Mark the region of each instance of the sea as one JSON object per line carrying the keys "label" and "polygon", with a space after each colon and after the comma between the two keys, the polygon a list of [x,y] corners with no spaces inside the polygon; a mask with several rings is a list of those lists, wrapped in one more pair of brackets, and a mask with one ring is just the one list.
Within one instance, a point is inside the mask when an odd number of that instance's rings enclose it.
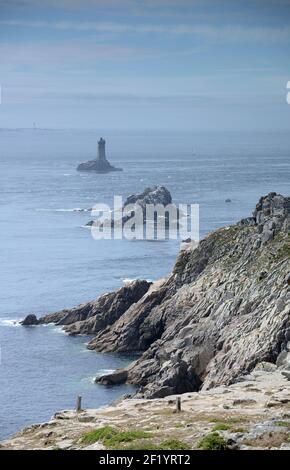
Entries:
{"label": "sea", "polygon": [[[84,408],[104,406],[116,400],[122,395],[134,392],[132,385],[106,387],[93,383],[96,376],[126,365],[134,359],[135,355],[103,354],[90,351],[85,347],[90,338],[86,336],[70,337],[54,325],[30,327],[22,327],[18,322],[28,314],[42,315],[92,300],[104,293],[121,287],[130,280],[138,278],[153,280],[166,276],[172,268],[180,247],[179,240],[153,241],[95,240],[85,225],[91,218],[90,209],[97,203],[113,204],[114,195],[125,197],[153,185],[165,185],[170,191],[175,204],[200,204],[200,237],[217,228],[229,225],[251,214],[260,197],[273,190],[289,196],[290,166],[290,132],[247,132],[145,131],[33,129],[0,129],[0,353],[0,439],[4,439],[29,424],[47,421],[57,410],[74,408],[77,395],[81,395]],[[95,158],[98,140],[101,136],[107,140],[107,156],[113,166],[122,167],[123,171],[103,175],[76,172],[78,163]]]}

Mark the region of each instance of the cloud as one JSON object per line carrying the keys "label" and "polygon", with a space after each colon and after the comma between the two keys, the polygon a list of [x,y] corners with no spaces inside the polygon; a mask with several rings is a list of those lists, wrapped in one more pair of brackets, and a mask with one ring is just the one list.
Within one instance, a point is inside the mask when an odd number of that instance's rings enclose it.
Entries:
{"label": "cloud", "polygon": [[124,34],[132,33],[137,34],[164,34],[190,36],[198,36],[207,39],[217,41],[246,42],[290,42],[290,27],[275,27],[227,25],[221,26],[210,25],[173,24],[134,24],[114,22],[92,22],[84,21],[80,22],[66,21],[34,21],[14,19],[12,20],[1,20],[0,25],[4,26],[42,29],[44,28],[62,31],[89,32]]}
{"label": "cloud", "polygon": [[41,67],[45,68],[54,67],[60,67],[60,69],[72,66],[79,66],[84,63],[88,69],[95,66],[98,61],[111,60],[118,61],[126,59],[138,59],[141,54],[151,54],[150,50],[135,47],[106,44],[99,44],[93,41],[72,41],[57,41],[46,43],[37,42],[7,43],[0,43],[0,48],[1,66],[2,70],[10,70],[16,67],[23,66]]}

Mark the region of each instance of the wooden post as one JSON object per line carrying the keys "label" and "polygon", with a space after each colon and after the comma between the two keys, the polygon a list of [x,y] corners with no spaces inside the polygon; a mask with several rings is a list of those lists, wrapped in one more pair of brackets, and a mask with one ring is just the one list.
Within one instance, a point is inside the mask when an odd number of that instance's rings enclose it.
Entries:
{"label": "wooden post", "polygon": [[81,404],[82,398],[79,394],[79,396],[77,396],[76,411],[76,412],[80,412],[81,410]]}
{"label": "wooden post", "polygon": [[176,400],[176,412],[181,412],[181,397],[177,397]]}

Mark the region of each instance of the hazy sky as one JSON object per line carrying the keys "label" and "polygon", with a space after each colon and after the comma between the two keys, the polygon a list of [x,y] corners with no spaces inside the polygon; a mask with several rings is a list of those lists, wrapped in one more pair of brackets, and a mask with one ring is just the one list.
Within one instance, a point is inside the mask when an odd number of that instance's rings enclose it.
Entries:
{"label": "hazy sky", "polygon": [[139,128],[218,129],[290,129],[290,107],[286,102],[286,85],[290,77],[290,0],[44,0],[0,0],[0,82],[2,86],[2,103],[0,107],[0,127],[31,127],[34,120],[41,127],[70,128]]}

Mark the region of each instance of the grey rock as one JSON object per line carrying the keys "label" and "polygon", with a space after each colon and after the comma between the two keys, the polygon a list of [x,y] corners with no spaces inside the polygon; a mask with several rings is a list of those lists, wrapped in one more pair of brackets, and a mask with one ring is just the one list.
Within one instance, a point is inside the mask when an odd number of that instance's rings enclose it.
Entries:
{"label": "grey rock", "polygon": [[95,382],[100,384],[107,385],[112,385],[121,384],[127,381],[128,374],[127,370],[123,369],[119,369],[114,372],[110,374],[103,375],[95,379]]}
{"label": "grey rock", "polygon": [[256,404],[256,401],[253,399],[237,399],[232,402],[233,406],[248,406]]}
{"label": "grey rock", "polygon": [[105,329],[110,325],[118,320],[130,307],[141,299],[151,286],[151,283],[145,280],[137,280],[115,291],[100,296],[97,300],[83,304],[71,309],[66,309],[61,311],[46,315],[37,320],[37,324],[44,324],[55,323],[56,325],[63,326],[66,332],[72,335],[79,334],[93,334]]}
{"label": "grey rock", "polygon": [[285,367],[290,365],[290,354],[287,350],[283,350],[278,356],[276,361],[276,365],[279,367],[283,366]]}
{"label": "grey rock", "polygon": [[281,371],[282,375],[288,380],[290,380],[290,370],[288,371],[289,370],[285,370]]}
{"label": "grey rock", "polygon": [[[143,217],[142,223],[144,224],[146,221],[146,206],[150,204],[155,205],[160,204],[166,207],[167,205],[172,203],[172,198],[170,193],[168,189],[164,186],[153,186],[145,189],[142,193],[130,195],[125,201],[122,209],[124,214],[121,221],[122,225],[129,221],[135,214],[129,211],[130,206],[133,207],[136,205],[141,209]],[[114,220],[106,220],[101,224],[97,221],[91,220],[85,225],[90,226],[94,225],[99,226],[114,226]],[[165,214],[165,224],[168,224],[168,216],[169,215]],[[177,216],[179,214],[177,210]],[[127,214],[126,211],[126,207],[127,209]]]}
{"label": "grey rock", "polygon": [[268,272],[266,271],[261,271],[259,274],[258,278],[260,281],[266,279],[268,276]]}
{"label": "grey rock", "polygon": [[21,320],[21,324],[24,326],[30,326],[37,325],[39,322],[36,316],[37,315],[32,314],[28,314],[22,322]]}
{"label": "grey rock", "polygon": [[274,364],[269,362],[261,362],[257,364],[254,370],[257,371],[262,371],[271,373],[277,370],[277,365]]}
{"label": "grey rock", "polygon": [[[290,293],[284,274],[289,272],[289,229],[290,199],[272,192],[259,200],[253,215],[255,224],[239,224],[217,230],[211,233],[196,247],[181,251],[171,273],[166,279],[145,288],[145,293],[135,297],[135,284],[127,302],[123,303],[124,291],[121,296],[119,291],[102,296],[94,302],[48,316],[39,321],[55,321],[59,324],[68,325],[68,331],[74,334],[80,332],[93,333],[94,337],[88,345],[89,349],[104,352],[127,352],[140,351],[140,357],[126,368],[127,378],[124,373],[120,378],[140,387],[139,395],[146,398],[161,397],[171,394],[205,390],[221,385],[231,384],[252,372],[256,365],[262,362],[275,363],[281,351],[286,347],[289,327]],[[269,230],[272,236],[257,247],[257,242]],[[258,281],[261,270],[269,273],[264,282]],[[114,301],[123,308],[114,308]],[[261,235],[257,232],[261,226]]]}

